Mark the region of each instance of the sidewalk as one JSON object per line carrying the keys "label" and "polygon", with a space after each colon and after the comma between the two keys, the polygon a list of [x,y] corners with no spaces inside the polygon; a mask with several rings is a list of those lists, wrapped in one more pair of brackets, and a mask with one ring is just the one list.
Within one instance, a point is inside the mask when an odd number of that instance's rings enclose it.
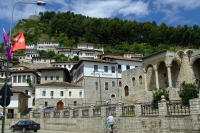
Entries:
{"label": "sidewalk", "polygon": [[[92,133],[90,132],[83,132],[85,131],[81,132],[76,132],[62,131],[58,131],[44,130],[39,130],[36,132],[41,133]],[[5,133],[9,133],[12,131],[8,130],[5,130]],[[27,133],[31,133],[34,131],[27,131]],[[21,131],[15,131],[15,132],[19,133],[17,132],[21,133]]]}
{"label": "sidewalk", "polygon": [[63,131],[57,131],[43,130],[38,130],[38,133],[52,133],[50,132],[55,133],[53,132],[58,133],[92,133],[90,132],[77,132]]}

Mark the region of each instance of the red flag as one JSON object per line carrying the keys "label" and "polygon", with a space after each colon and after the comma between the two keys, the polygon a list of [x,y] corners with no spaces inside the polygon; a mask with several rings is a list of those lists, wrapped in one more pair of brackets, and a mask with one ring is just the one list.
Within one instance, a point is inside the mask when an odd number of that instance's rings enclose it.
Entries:
{"label": "red flag", "polygon": [[14,43],[12,46],[12,51],[20,50],[25,49],[26,49],[26,47],[24,35],[22,31],[18,36],[13,39]]}

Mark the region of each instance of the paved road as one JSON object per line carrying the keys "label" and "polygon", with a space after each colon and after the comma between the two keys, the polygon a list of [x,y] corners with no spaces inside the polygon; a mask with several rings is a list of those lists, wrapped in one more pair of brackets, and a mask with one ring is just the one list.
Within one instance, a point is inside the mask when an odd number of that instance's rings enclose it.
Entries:
{"label": "paved road", "polygon": [[[57,131],[43,130],[38,130],[38,132],[36,133],[90,133],[88,132],[73,132],[61,131]],[[11,131],[9,130],[5,130],[4,133],[11,133]],[[20,131],[16,131],[13,133],[23,133]],[[34,133],[36,132],[30,131],[25,132],[28,133]]]}

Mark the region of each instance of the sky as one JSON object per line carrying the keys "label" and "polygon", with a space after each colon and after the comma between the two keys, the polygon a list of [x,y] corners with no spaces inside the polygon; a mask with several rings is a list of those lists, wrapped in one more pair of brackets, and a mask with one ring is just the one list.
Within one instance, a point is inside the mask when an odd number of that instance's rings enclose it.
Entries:
{"label": "sky", "polygon": [[[91,17],[102,18],[113,18],[117,17],[124,20],[131,20],[131,21],[135,20],[139,22],[155,21],[159,26],[162,22],[169,26],[177,27],[179,25],[183,26],[183,25],[187,24],[188,26],[192,26],[196,24],[200,26],[200,15],[199,17],[200,9],[200,0],[43,0],[46,4],[46,6],[38,6],[34,4],[16,3],[19,2],[24,2],[33,3],[38,1],[30,0],[0,0],[0,28],[5,29],[7,33],[10,31],[10,27],[13,28],[17,24],[19,20],[23,19],[27,19],[31,15],[37,15],[41,12],[47,11],[64,12],[70,11],[76,14],[80,14]],[[3,40],[3,35],[0,39],[1,43]],[[11,18],[13,19],[11,27]],[[12,16],[12,10],[13,12],[13,18]]]}

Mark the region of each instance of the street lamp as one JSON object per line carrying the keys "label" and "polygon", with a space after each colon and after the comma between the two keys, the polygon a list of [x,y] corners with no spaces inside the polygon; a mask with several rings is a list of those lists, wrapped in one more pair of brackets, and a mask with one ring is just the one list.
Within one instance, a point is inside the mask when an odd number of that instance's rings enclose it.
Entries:
{"label": "street lamp", "polygon": [[[39,1],[35,2],[18,2],[14,3],[14,4],[12,8],[12,12],[10,26],[10,35],[9,33],[10,44],[8,45],[12,45],[11,41],[12,37],[12,28],[13,18],[14,8],[16,4],[35,4],[41,6],[45,6],[46,4],[46,3],[42,1]],[[8,76],[9,59],[7,57],[7,62],[6,77],[5,90],[4,99],[3,114],[4,118],[3,116],[2,123],[2,133],[4,133],[5,121],[6,103],[7,92]]]}

